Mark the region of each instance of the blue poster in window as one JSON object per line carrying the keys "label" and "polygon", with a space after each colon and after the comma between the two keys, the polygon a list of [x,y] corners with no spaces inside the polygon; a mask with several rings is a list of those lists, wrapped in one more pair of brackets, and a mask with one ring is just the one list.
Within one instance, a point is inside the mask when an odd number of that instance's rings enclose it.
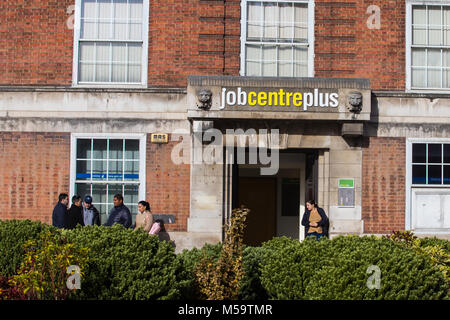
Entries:
{"label": "blue poster in window", "polygon": [[[109,174],[107,179],[122,180],[123,176],[125,180],[135,180],[139,179],[139,174],[124,174],[126,175],[120,174]],[[76,175],[76,179],[89,179],[91,178],[91,174],[89,173],[77,173]],[[95,173],[93,174],[92,175],[92,179],[101,179],[106,180],[106,174],[100,173]]]}

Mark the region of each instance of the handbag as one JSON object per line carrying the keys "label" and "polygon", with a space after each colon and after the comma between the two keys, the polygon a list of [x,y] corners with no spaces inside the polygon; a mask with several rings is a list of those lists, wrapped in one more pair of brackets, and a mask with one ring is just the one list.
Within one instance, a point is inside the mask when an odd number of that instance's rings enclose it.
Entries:
{"label": "handbag", "polygon": [[159,222],[154,222],[149,232],[150,235],[155,235],[159,233],[161,229],[161,226]]}

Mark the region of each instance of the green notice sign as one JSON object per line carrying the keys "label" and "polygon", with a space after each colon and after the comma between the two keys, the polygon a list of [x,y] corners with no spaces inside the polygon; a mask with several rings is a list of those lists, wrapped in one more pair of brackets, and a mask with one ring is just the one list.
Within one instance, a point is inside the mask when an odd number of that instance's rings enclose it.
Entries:
{"label": "green notice sign", "polygon": [[339,186],[337,187],[342,188],[354,188],[354,179],[339,179]]}

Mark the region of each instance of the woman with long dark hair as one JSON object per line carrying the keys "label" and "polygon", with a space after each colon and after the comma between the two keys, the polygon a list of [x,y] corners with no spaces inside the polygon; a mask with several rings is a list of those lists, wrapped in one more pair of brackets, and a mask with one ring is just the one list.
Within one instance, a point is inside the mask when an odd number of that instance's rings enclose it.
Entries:
{"label": "woman with long dark hair", "polygon": [[150,230],[152,226],[153,222],[153,216],[151,212],[150,204],[148,202],[144,201],[140,201],[138,204],[138,210],[139,214],[136,217],[136,223],[135,230],[141,227],[148,233]]}
{"label": "woman with long dark hair", "polygon": [[310,236],[314,236],[318,240],[324,236],[328,236],[328,219],[326,215],[324,210],[317,205],[314,200],[310,200],[306,202],[306,210],[303,216],[302,225],[305,226],[305,238]]}

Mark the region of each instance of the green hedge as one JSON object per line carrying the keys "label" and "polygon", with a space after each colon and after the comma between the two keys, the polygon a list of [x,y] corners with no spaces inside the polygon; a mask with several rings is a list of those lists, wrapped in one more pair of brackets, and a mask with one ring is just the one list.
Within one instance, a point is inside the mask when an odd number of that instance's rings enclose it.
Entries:
{"label": "green hedge", "polygon": [[35,239],[35,240],[39,239],[39,234],[43,231],[49,230],[52,232],[57,232],[57,229],[44,223],[38,221],[24,220],[0,220],[0,274],[4,276],[9,277],[15,274],[17,269],[23,261],[25,251],[24,250],[23,245],[26,241]]}
{"label": "green hedge", "polygon": [[212,257],[216,261],[218,260],[222,247],[222,243],[218,243],[216,244],[205,244],[201,249],[195,248],[189,250],[185,249],[177,255],[177,261],[181,271],[178,275],[179,286],[180,290],[180,298],[192,300],[197,299],[201,296],[195,280],[195,268],[197,263],[201,261],[202,257],[205,256]]}
{"label": "green hedge", "polygon": [[73,230],[67,230],[63,232],[69,241],[73,242],[82,247],[91,248],[91,253],[85,277],[81,285],[80,299],[106,299],[110,300],[121,299],[176,299],[180,297],[180,286],[177,275],[182,272],[182,267],[178,262],[172,246],[167,242],[159,241],[157,236],[150,236],[141,230],[133,231],[118,225],[112,227],[94,226],[78,227]]}
{"label": "green hedge", "polygon": [[450,254],[450,242],[449,240],[441,239],[434,237],[428,237],[424,238],[420,238],[420,246],[423,247],[427,247],[434,246],[438,245],[443,247],[447,254]]}
{"label": "green hedge", "polygon": [[[267,248],[261,274],[261,281],[271,299],[337,299],[341,300],[350,299],[443,299],[447,296],[448,286],[441,272],[429,262],[427,258],[402,245],[387,239],[380,239],[373,237],[341,236],[332,240],[324,239],[320,241],[309,239],[301,243],[294,240],[285,240],[284,246],[276,246],[272,241],[262,245]],[[369,289],[366,284],[370,274],[365,273],[370,265],[377,265],[381,271],[381,289]]]}

